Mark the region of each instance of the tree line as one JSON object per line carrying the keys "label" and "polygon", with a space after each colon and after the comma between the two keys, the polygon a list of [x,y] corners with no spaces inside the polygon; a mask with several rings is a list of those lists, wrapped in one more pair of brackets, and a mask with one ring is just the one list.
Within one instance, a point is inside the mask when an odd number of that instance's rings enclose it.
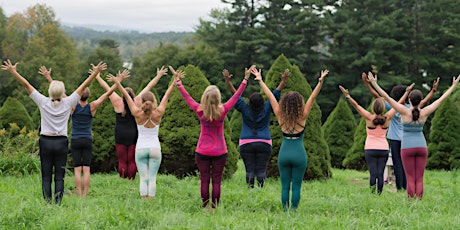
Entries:
{"label": "tree line", "polygon": [[[123,68],[123,61],[132,62],[131,77],[125,84],[137,91],[156,74],[156,68],[166,65],[185,66],[191,64],[203,73],[209,83],[224,89],[225,85],[221,72],[226,67],[235,77],[235,84],[243,75],[244,68],[254,64],[263,69],[264,77],[278,74],[269,72],[280,54],[286,58],[292,71],[298,69],[300,76],[309,82],[314,82],[321,69],[329,69],[331,73],[317,101],[320,109],[320,126],[334,109],[340,97],[339,84],[346,86],[361,105],[370,104],[372,98],[360,81],[361,72],[370,70],[379,76],[379,83],[389,91],[393,85],[415,82],[417,87],[426,93],[435,77],[442,76],[440,90],[445,89],[450,83],[451,76],[460,74],[459,58],[460,16],[456,1],[450,0],[432,1],[416,0],[400,1],[393,0],[385,1],[372,0],[368,1],[349,0],[345,1],[285,1],[223,0],[229,7],[210,11],[210,20],[200,20],[195,32],[183,38],[174,33],[169,34],[165,42],[147,45],[141,41],[142,36],[133,31],[133,38],[109,33],[97,40],[89,36],[73,34],[60,26],[51,7],[39,4],[30,7],[23,12],[7,17],[0,10],[0,53],[3,61],[7,58],[21,63],[19,71],[41,92],[46,92],[48,82],[37,75],[38,67],[44,65],[52,69],[53,79],[66,81],[67,90],[71,91],[86,78],[89,64],[104,61],[110,66],[107,72],[114,74]],[[16,98],[27,108],[35,108],[18,84],[5,73],[0,73],[0,105],[10,96]],[[120,55],[120,45],[129,44],[142,44],[143,55]],[[163,95],[170,79],[162,79],[156,87],[157,95]],[[38,111],[28,111],[37,127],[39,123]],[[101,154],[110,151],[104,142],[99,146]],[[110,116],[113,111],[108,103],[102,110]],[[256,85],[251,85],[245,92],[259,90]],[[100,89],[94,86],[93,96],[99,95]],[[223,90],[224,99],[230,97],[230,92]],[[323,173],[328,174],[327,168]]]}

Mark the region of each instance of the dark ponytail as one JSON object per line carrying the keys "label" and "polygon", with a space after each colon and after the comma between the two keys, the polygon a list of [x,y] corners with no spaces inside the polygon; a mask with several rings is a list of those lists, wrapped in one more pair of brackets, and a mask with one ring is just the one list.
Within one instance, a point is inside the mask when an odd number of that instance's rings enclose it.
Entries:
{"label": "dark ponytail", "polygon": [[386,121],[386,117],[382,115],[378,115],[372,120],[374,121],[372,121],[375,126],[379,125],[383,126],[384,125]]}
{"label": "dark ponytail", "polygon": [[412,106],[413,107],[412,112],[412,121],[414,121],[414,122],[418,120],[420,115],[420,110],[418,107],[422,99],[422,95],[423,96],[420,90],[413,90],[409,95],[409,99]]}
{"label": "dark ponytail", "polygon": [[260,112],[263,108],[264,102],[264,100],[261,94],[257,92],[255,92],[251,94],[249,98],[249,107],[252,113],[252,117],[253,119],[252,123],[251,128],[253,135],[257,135],[257,131],[256,127],[257,123],[257,119]]}

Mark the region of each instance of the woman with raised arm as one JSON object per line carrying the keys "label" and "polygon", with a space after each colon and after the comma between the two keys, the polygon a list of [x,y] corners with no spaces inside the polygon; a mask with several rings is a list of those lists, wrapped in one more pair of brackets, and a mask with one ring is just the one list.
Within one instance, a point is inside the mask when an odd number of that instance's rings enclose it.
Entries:
{"label": "woman with raised arm", "polygon": [[[255,79],[259,84],[263,91],[267,96],[272,106],[274,113],[278,120],[282,133],[282,143],[279,151],[278,164],[282,188],[281,195],[281,200],[284,211],[288,211],[290,207],[294,210],[297,208],[300,201],[300,192],[304,174],[307,166],[307,156],[303,140],[306,121],[316,98],[319,93],[325,78],[329,72],[328,70],[321,71],[321,75],[318,83],[305,104],[304,99],[302,95],[295,91],[291,91],[284,94],[279,103],[269,89],[262,80],[261,70],[252,69],[252,73],[255,75]],[[289,196],[292,184],[292,197],[289,202]]]}
{"label": "woman with raised arm", "polygon": [[375,76],[369,71],[368,78],[372,85],[377,91],[381,95],[385,98],[395,110],[401,114],[403,132],[401,146],[401,152],[402,162],[404,167],[407,180],[407,193],[409,198],[415,198],[422,199],[424,188],[423,180],[428,152],[426,141],[423,132],[423,127],[429,115],[435,111],[440,105],[452,92],[456,87],[460,78],[460,74],[457,78],[453,78],[452,86],[439,98],[429,105],[423,108],[419,106],[423,96],[420,90],[414,90],[409,93],[409,99],[410,107],[408,108],[398,103],[385,92],[377,83],[377,76]]}
{"label": "woman with raised arm", "polygon": [[[222,177],[227,158],[227,147],[224,135],[224,121],[227,114],[232,108],[242,94],[247,85],[247,81],[250,75],[250,71],[254,66],[245,70],[245,76],[238,89],[226,103],[222,104],[221,99],[221,94],[218,88],[214,85],[208,86],[203,93],[201,99],[201,103],[196,102],[188,93],[184,87],[179,77],[175,77],[175,82],[182,96],[191,109],[196,113],[200,121],[201,128],[200,135],[195,152],[195,160],[200,173],[202,207],[206,208],[209,202],[209,186],[212,177],[212,206],[211,210],[214,212],[220,200],[221,186]],[[175,71],[170,65],[170,69],[176,76]]]}
{"label": "woman with raised arm", "polygon": [[[174,84],[171,84],[165,93],[159,105],[157,105],[157,101],[153,93],[149,91],[147,91],[141,94],[141,106],[138,106],[130,96],[126,89],[121,85],[119,77],[115,77],[109,74],[108,80],[114,82],[123,95],[125,97],[130,110],[136,121],[138,132],[138,138],[136,144],[135,157],[136,163],[140,178],[140,198],[154,199],[156,194],[156,178],[161,162],[162,157],[161,152],[161,147],[158,136],[160,122],[166,108],[170,96],[174,88]],[[178,78],[183,77],[184,73],[180,71],[175,72],[173,77]]]}
{"label": "woman with raised arm", "polygon": [[[401,116],[397,111],[393,118],[390,122],[387,133],[387,138],[389,141],[390,151],[392,160],[395,179],[395,183],[397,191],[401,191],[406,189],[407,182],[401,157],[401,145],[402,131]],[[405,93],[408,86],[404,85],[397,85],[392,88],[390,94],[394,100],[399,101],[400,99]],[[433,85],[430,91],[424,98],[420,103],[419,106],[421,108],[432,98],[434,94],[437,90],[439,82],[439,76],[433,83]],[[362,79],[366,87],[374,98],[377,98],[381,97],[372,87],[367,77],[366,73],[362,72]],[[385,100],[385,106],[387,110],[393,109],[392,108],[389,103]],[[406,99],[403,103],[406,107],[410,108],[410,106]]]}
{"label": "woman with raised arm", "polygon": [[[249,104],[240,96],[235,105],[235,109],[241,113],[242,117],[242,127],[239,140],[240,150],[240,154],[245,166],[246,172],[246,182],[249,188],[254,188],[254,180],[257,176],[258,186],[263,187],[266,176],[266,169],[272,153],[272,141],[270,131],[270,119],[273,110],[269,101],[265,101],[259,92],[254,92],[249,97]],[[277,88],[273,92],[274,97],[278,100],[290,74],[289,70],[287,68],[281,76],[281,81]],[[223,73],[226,83],[231,92],[235,94],[236,90],[230,80],[232,76],[228,72],[226,69]]]}
{"label": "woman with raised arm", "polygon": [[[24,78],[16,70],[17,63],[13,65],[10,60],[6,60],[2,66],[2,70],[8,71],[23,85],[30,96],[39,108],[41,116],[41,127],[39,143],[39,150],[41,166],[42,182],[42,190],[44,199],[51,204],[53,197],[56,204],[60,204],[62,200],[64,189],[64,180],[68,149],[68,140],[67,135],[68,121],[72,108],[77,104],[85,89],[96,76],[101,71],[106,69],[106,64],[101,62],[96,66],[92,65],[92,71],[89,77],[68,97],[63,97],[65,93],[65,87],[63,81],[52,81],[49,86],[49,98],[39,92]],[[54,170],[54,181],[55,183],[54,196],[52,196],[51,183]]]}
{"label": "woman with raised arm", "polygon": [[[127,102],[127,98],[123,95],[120,97],[117,93],[112,93],[109,98],[114,108],[116,114],[115,135],[115,147],[118,159],[118,166],[117,170],[121,178],[135,179],[137,168],[135,160],[135,152],[136,146],[135,146],[138,136],[137,126],[134,118],[132,115]],[[164,67],[157,69],[157,74],[137,96],[131,88],[127,87],[125,89],[128,93],[129,97],[134,100],[135,104],[139,107],[141,107],[142,103],[141,95],[146,92],[150,92],[155,85],[157,84],[161,77],[167,73],[167,69]],[[101,85],[107,92],[110,88],[109,85],[99,76],[96,78]]]}
{"label": "woman with raised arm", "polygon": [[[90,168],[92,156],[92,121],[99,106],[116,90],[117,86],[113,85],[108,91],[95,100],[88,104],[88,99],[90,96],[90,91],[88,87],[86,87],[78,103],[72,108],[71,117],[72,122],[71,131],[71,151],[74,169],[74,175],[77,193],[78,197],[86,197],[89,191],[90,179]],[[48,70],[45,66],[41,66],[39,72],[42,75],[51,83],[53,80],[51,76],[51,68]],[[120,80],[122,80],[129,76],[129,72],[125,70],[120,75]]]}
{"label": "woman with raised arm", "polygon": [[[384,182],[384,172],[389,154],[389,147],[386,135],[389,124],[396,112],[393,108],[386,112],[385,111],[385,102],[384,98],[380,97],[373,102],[372,109],[373,113],[371,113],[357,103],[349,94],[348,89],[343,88],[340,84],[339,87],[345,97],[350,103],[366,121],[366,131],[367,135],[364,148],[365,158],[370,174],[370,186],[372,194],[377,190],[378,194],[382,193]],[[403,103],[412,88],[414,84],[410,85],[412,86],[407,87],[404,94],[400,99],[398,103]]]}

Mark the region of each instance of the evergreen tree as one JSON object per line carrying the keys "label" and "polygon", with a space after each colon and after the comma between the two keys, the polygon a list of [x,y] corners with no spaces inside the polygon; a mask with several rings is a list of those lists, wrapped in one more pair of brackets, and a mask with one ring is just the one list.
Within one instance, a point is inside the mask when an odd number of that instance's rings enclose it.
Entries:
{"label": "evergreen tree", "polygon": [[[308,180],[313,179],[326,179],[332,177],[329,151],[321,126],[321,111],[319,106],[316,101],[307,119],[305,130],[304,143],[308,158],[308,164],[304,179]],[[290,76],[282,93],[283,94],[290,91],[297,91],[307,100],[311,94],[312,90],[308,82],[297,66],[291,65],[289,61],[284,55],[280,55],[273,64],[265,77],[266,78],[265,82],[270,89],[276,88],[279,84],[281,80],[279,76],[283,73],[285,69],[289,69],[291,72]],[[273,155],[269,163],[267,170],[267,175],[273,177],[279,177],[279,172],[277,164],[278,155],[282,140],[280,128],[275,116],[272,116],[271,127],[270,127],[273,143]],[[322,96],[321,92],[318,97]]]}
{"label": "evergreen tree", "polygon": [[0,127],[10,127],[9,123],[15,123],[21,128],[25,127],[29,130],[32,130],[38,128],[38,125],[33,125],[32,120],[26,108],[22,105],[20,101],[15,98],[9,97],[4,103],[0,110]]}
{"label": "evergreen tree", "polygon": [[430,135],[430,142],[428,145],[428,153],[427,168],[432,169],[441,169],[448,170],[460,168],[460,142],[458,141],[460,138],[460,119],[459,115],[460,111],[458,107],[448,98],[447,98],[436,111],[432,120],[432,123]]}
{"label": "evergreen tree", "polygon": [[330,152],[331,158],[331,163],[332,167],[339,168],[344,168],[343,163],[346,154],[353,144],[353,136],[355,132],[357,126],[355,118],[352,111],[349,106],[347,102],[341,97],[335,108],[328,117],[322,127],[324,132],[325,139],[328,144]]}
{"label": "evergreen tree", "polygon": [[[172,93],[165,113],[160,126],[159,138],[162,146],[162,163],[160,167],[160,172],[172,174],[180,178],[190,175],[195,175],[197,172],[197,167],[195,161],[195,151],[200,133],[200,122],[196,114],[190,108],[177,90]],[[192,65],[179,68],[185,71],[186,75],[182,82],[188,93],[198,102],[201,100],[201,96],[205,89],[210,84],[202,72],[196,67]],[[228,157],[224,172],[224,178],[230,178],[237,169],[238,154],[235,146],[231,140],[231,128],[227,117],[224,126],[224,133],[228,150]]]}

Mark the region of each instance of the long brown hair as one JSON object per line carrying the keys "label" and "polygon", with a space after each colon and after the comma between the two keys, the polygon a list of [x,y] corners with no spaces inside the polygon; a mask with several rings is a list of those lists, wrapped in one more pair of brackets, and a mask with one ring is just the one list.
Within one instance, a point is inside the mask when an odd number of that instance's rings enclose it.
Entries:
{"label": "long brown hair", "polygon": [[297,124],[297,120],[302,116],[305,104],[304,101],[303,96],[299,93],[295,91],[291,91],[284,94],[280,101],[279,108],[280,117],[281,117],[283,121],[282,125],[286,128],[294,129]]}
{"label": "long brown hair", "polygon": [[217,120],[221,117],[221,113],[220,109],[221,105],[221,94],[218,88],[215,85],[211,85],[207,87],[203,93],[201,100],[201,107],[203,111],[203,117],[208,120],[211,121]]}
{"label": "long brown hair", "polygon": [[156,98],[152,92],[146,92],[141,95],[142,101],[142,106],[141,108],[143,112],[150,115],[156,108],[157,106]]}
{"label": "long brown hair", "polygon": [[372,121],[375,126],[380,125],[384,125],[386,122],[386,117],[384,116],[385,110],[385,103],[383,98],[381,97],[379,98],[377,98],[374,102],[372,108],[373,111],[376,116]]}

